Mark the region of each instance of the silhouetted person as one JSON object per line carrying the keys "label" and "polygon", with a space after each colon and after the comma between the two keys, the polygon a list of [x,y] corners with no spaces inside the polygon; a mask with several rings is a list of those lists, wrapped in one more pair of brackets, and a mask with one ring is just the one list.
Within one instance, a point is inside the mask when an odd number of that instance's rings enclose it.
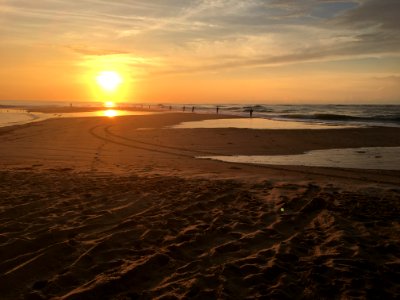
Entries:
{"label": "silhouetted person", "polygon": [[249,111],[250,115],[250,118],[252,118],[253,112],[253,108],[251,107]]}
{"label": "silhouetted person", "polygon": [[219,106],[217,106],[216,109],[216,113],[219,114]]}
{"label": "silhouetted person", "polygon": [[185,112],[185,106],[183,106],[183,112]]}
{"label": "silhouetted person", "polygon": [[194,111],[195,107],[193,105],[192,110],[192,114]]}
{"label": "silhouetted person", "polygon": [[172,106],[169,106],[169,110],[172,110]]}

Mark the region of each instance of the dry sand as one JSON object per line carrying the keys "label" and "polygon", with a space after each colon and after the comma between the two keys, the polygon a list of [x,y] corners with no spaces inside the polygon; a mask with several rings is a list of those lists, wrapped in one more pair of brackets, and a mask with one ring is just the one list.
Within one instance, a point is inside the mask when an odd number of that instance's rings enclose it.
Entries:
{"label": "dry sand", "polygon": [[162,115],[103,118],[55,119],[23,126],[0,129],[0,299],[152,299],[156,298],[231,299],[258,298],[276,299],[311,298],[398,298],[400,294],[399,216],[400,210],[400,172],[325,168],[241,165],[193,158],[198,155],[223,154],[291,154],[308,150],[344,147],[400,146],[400,129],[383,128],[324,130],[301,130],[189,129],[175,130],[161,128],[183,121],[200,120],[219,116],[175,113]]}

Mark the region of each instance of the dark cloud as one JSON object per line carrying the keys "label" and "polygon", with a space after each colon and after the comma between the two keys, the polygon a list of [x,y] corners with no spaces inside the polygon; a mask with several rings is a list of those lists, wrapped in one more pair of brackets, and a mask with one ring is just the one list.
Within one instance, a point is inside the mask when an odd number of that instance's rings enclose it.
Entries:
{"label": "dark cloud", "polygon": [[382,29],[396,30],[400,30],[400,19],[399,15],[400,11],[400,0],[369,0],[364,2],[356,9],[351,10],[344,15],[340,20],[340,21],[348,26],[354,26],[358,28],[369,26],[378,26]]}
{"label": "dark cloud", "polygon": [[400,1],[396,0],[366,0],[360,1],[360,5],[354,9],[348,11],[327,24],[339,31],[342,29],[350,31],[348,34],[353,36],[354,41],[346,45],[349,52],[355,55],[362,53],[388,54],[387,53],[400,55],[400,37],[399,33],[400,25],[400,18],[398,17],[400,9]]}

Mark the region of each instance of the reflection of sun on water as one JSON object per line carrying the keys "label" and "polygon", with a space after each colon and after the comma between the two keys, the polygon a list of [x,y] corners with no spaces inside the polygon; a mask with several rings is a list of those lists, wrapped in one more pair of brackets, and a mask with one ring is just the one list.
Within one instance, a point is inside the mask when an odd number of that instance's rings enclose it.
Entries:
{"label": "reflection of sun on water", "polygon": [[111,117],[109,118],[113,117],[118,116],[118,111],[112,109],[108,109],[108,110],[103,111],[104,116]]}

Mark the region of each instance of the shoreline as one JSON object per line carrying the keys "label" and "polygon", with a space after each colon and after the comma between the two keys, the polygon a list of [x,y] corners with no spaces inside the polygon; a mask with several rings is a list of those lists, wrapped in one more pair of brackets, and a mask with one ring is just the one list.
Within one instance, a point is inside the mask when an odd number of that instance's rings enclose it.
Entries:
{"label": "shoreline", "polygon": [[[249,113],[246,109],[253,107],[261,109],[253,114],[254,124],[238,124],[238,128],[245,128],[249,126],[254,129],[261,129],[276,128],[291,129],[297,127],[302,129],[309,127],[313,129],[320,127],[321,129],[333,127],[339,128],[376,127],[381,127],[400,128],[396,114],[400,105],[395,105],[396,109],[392,111],[387,110],[387,105],[381,105],[381,109],[374,112],[368,110],[367,108],[376,106],[361,105],[361,106],[348,105],[349,108],[353,107],[355,115],[350,111],[342,110],[338,108],[332,110],[332,107],[347,107],[345,106],[333,106],[307,105],[303,106],[283,105],[251,105],[247,107],[239,105],[228,106],[225,110],[222,106],[200,105],[196,106],[195,113],[208,115],[218,113],[215,107],[220,107],[219,114],[229,117],[236,117],[244,120],[249,119]],[[171,106],[159,104],[147,107],[147,105],[137,106],[115,106],[111,107],[97,106],[21,106],[13,108],[15,109],[24,109],[29,113],[39,113],[48,114],[49,118],[55,115],[73,117],[88,113],[87,117],[96,112],[115,111],[120,111],[124,114],[130,114],[126,112],[151,112],[155,113],[182,112],[182,107],[178,105]],[[190,113],[192,105],[188,105],[185,113]],[[309,109],[313,107],[317,110],[313,115]],[[325,113],[320,112],[322,106]],[[204,126],[210,126],[210,124],[205,123]],[[264,125],[262,121],[268,121]],[[386,109],[386,113],[381,111]],[[370,115],[374,113],[379,115]]]}

